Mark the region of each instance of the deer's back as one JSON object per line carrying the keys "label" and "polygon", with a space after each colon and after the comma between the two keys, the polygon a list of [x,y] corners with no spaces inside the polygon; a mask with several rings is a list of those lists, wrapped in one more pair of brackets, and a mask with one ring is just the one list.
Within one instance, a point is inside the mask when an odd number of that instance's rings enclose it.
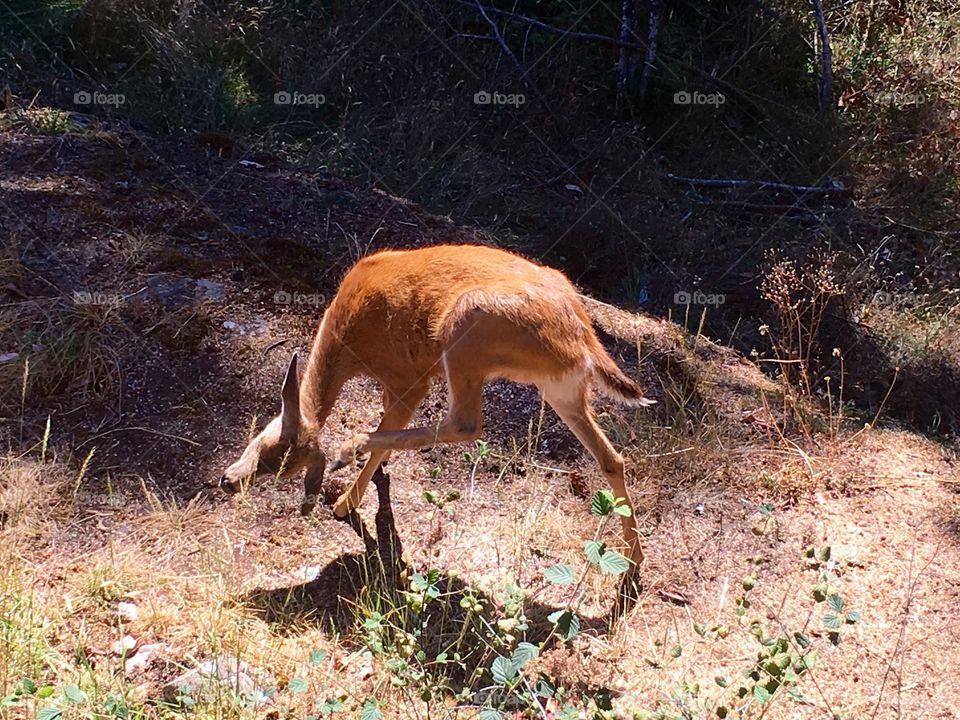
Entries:
{"label": "deer's back", "polygon": [[429,368],[440,371],[438,362],[444,346],[459,322],[466,321],[478,311],[490,313],[532,332],[556,337],[558,343],[590,327],[573,287],[561,273],[502,250],[483,246],[433,246],[421,249],[380,252],[360,260],[345,274],[325,322],[362,365],[361,371],[425,372]]}

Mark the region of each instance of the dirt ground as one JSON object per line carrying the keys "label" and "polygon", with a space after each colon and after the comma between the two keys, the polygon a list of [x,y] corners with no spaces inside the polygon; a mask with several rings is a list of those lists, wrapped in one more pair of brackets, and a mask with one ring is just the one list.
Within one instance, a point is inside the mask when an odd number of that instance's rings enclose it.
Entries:
{"label": "dirt ground", "polygon": [[[382,246],[491,240],[397,199],[320,174],[303,173],[269,156],[224,160],[192,141],[148,141],[121,128],[92,127],[79,115],[62,132],[45,134],[18,124],[0,134],[0,221],[12,258],[0,277],[3,306],[0,353],[18,353],[0,365],[5,457],[0,472],[0,533],[8,597],[30,596],[47,621],[38,623],[47,668],[79,678],[78,651],[149,708],[165,682],[225,649],[270,674],[280,689],[266,715],[303,717],[306,712],[290,678],[305,678],[311,697],[341,697],[351,717],[372,697],[387,717],[472,717],[476,710],[449,695],[431,705],[391,679],[392,666],[364,642],[367,558],[360,538],[322,507],[310,518],[299,517],[300,487],[268,480],[235,499],[209,487],[244,444],[252,420],[278,412],[280,378],[292,350],[306,350],[323,307],[351,259]],[[764,399],[775,390],[754,365],[701,338],[691,349],[673,324],[590,305],[610,351],[660,402],[654,411],[634,414],[598,401],[602,422],[626,455],[646,551],[639,602],[623,619],[610,621],[616,578],[592,573],[583,584],[581,633],[570,642],[551,641],[524,674],[544,673],[579,699],[608,689],[615,718],[667,707],[664,717],[708,717],[705,700],[737,707],[732,690],[763,648],[756,638],[804,634],[817,651],[817,663],[800,677],[792,696],[739,706],[745,718],[960,718],[960,687],[955,673],[960,605],[957,447],[899,427],[846,421],[804,445],[780,436]],[[444,587],[478,594],[493,618],[505,616],[504,590],[511,582],[523,590],[528,640],[543,641],[551,631],[547,616],[573,601],[573,588],[547,583],[542,571],[557,562],[583,566],[583,544],[598,528],[587,507],[600,475],[573,438],[530,389],[494,382],[486,392],[488,456],[477,461],[477,447],[449,447],[397,454],[388,466],[395,524],[413,569],[439,569]],[[326,449],[379,420],[379,392],[370,380],[350,383],[323,433]],[[859,613],[834,647],[813,592],[824,567],[848,609]],[[110,648],[124,633],[133,636],[143,663],[129,668]],[[52,318],[67,323],[77,342],[61,348],[38,329]],[[417,419],[435,421],[445,405],[443,387],[436,387]],[[423,497],[456,489],[460,496],[440,510]],[[118,602],[136,603],[139,617],[117,625]],[[818,567],[803,552],[830,545],[830,558]],[[376,498],[371,490],[361,514],[374,527]],[[25,356],[32,357],[27,392],[21,395]],[[33,718],[33,704],[2,711]],[[561,717],[547,706],[529,717]]]}

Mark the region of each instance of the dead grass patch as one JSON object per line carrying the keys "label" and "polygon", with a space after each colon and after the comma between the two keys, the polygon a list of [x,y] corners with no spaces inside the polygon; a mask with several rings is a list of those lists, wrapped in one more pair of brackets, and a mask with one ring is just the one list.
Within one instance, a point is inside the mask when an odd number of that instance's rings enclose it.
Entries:
{"label": "dead grass patch", "polygon": [[17,358],[0,364],[0,409],[13,414],[21,405],[25,393],[46,396],[65,391],[106,396],[120,379],[121,372],[116,351],[112,347],[117,335],[111,323],[120,301],[118,296],[79,292],[72,298],[48,298],[18,302],[0,309],[0,337],[3,347],[16,348]]}
{"label": "dead grass patch", "polygon": [[[481,704],[500,704],[489,673],[496,657],[508,657],[520,641],[542,642],[552,631],[547,616],[577,597],[582,630],[570,643],[552,639],[520,674],[533,684],[541,674],[557,689],[553,704],[597,709],[609,702],[617,716],[683,706],[696,718],[712,715],[721,703],[747,717],[790,718],[794,712],[864,716],[879,701],[883,718],[898,705],[906,714],[947,695],[937,679],[949,654],[938,634],[952,618],[949,579],[956,563],[942,515],[949,492],[938,482],[956,461],[944,448],[906,433],[871,430],[812,460],[817,484],[784,503],[782,488],[741,481],[755,474],[797,472],[799,459],[783,449],[736,448],[670,454],[648,453],[633,484],[639,491],[648,476],[657,481],[647,526],[644,591],[635,610],[613,625],[606,619],[616,582],[614,575],[589,574],[578,591],[544,581],[543,569],[560,562],[583,569],[582,543],[597,527],[581,499],[571,495],[567,473],[580,468],[530,455],[523,482],[496,483],[497,465],[481,469],[475,495],[469,495],[469,464],[454,453],[438,458],[398,457],[391,462],[395,513],[416,573],[393,587],[382,585],[341,526],[321,516],[308,522],[278,515],[274,497],[265,488],[227,505],[202,497],[181,505],[144,491],[122,495],[123,505],[93,504],[87,484],[55,514],[60,533],[30,532],[51,519],[39,498],[71,497],[75,474],[50,461],[12,460],[3,466],[4,507],[23,507],[4,534],[4,617],[15,623],[0,648],[0,691],[9,695],[25,676],[56,687],[51,699],[30,698],[31,707],[62,704],[66,685],[77,685],[86,699],[69,709],[84,718],[103,711],[111,695],[151,718],[165,682],[208,659],[227,656],[262,671],[280,712],[305,716],[326,701],[351,713],[376,703],[386,719],[447,712],[467,719]],[[817,664],[799,675],[796,698],[776,694],[766,711],[752,688],[745,700],[737,695],[768,641],[785,636],[789,654],[802,655],[793,633],[803,633],[817,651]],[[805,548],[831,545],[833,583],[848,609],[861,614],[835,648],[820,617],[827,611],[811,595],[819,574],[804,557]],[[462,495],[428,518],[418,485],[425,466],[437,461]],[[257,709],[227,693],[198,703],[193,713],[243,718],[257,716]],[[110,648],[126,634],[136,639],[136,648],[159,647],[144,665],[130,670]],[[450,672],[437,662],[438,653],[466,628],[459,650],[469,661],[469,672]],[[894,641],[909,597],[922,598],[900,644]],[[881,689],[889,663],[904,655],[903,671]],[[420,543],[424,528],[437,524],[442,530],[431,546]],[[119,620],[118,603],[136,604],[137,619]],[[426,588],[436,586],[439,597],[420,608]],[[881,468],[898,482],[870,479]],[[600,536],[615,546],[614,530]]]}

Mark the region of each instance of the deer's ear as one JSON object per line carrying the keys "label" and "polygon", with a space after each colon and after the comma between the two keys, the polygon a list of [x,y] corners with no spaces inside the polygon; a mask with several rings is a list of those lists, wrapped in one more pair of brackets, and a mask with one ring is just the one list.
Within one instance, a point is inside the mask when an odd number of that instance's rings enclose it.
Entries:
{"label": "deer's ear", "polygon": [[281,393],[282,402],[281,419],[281,436],[286,439],[293,439],[299,431],[300,417],[298,363],[298,356],[294,352],[287,370]]}

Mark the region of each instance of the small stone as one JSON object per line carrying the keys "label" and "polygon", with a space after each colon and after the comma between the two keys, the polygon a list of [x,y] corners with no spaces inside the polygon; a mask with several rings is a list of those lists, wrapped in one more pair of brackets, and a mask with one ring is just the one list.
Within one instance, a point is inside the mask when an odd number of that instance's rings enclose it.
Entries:
{"label": "small stone", "polygon": [[206,279],[201,279],[196,281],[196,287],[197,293],[200,299],[213,301],[222,299],[224,296],[224,284]]}
{"label": "small stone", "polygon": [[235,321],[223,321],[223,328],[228,330],[232,330],[237,329],[238,325]]}
{"label": "small stone", "polygon": [[312,566],[307,566],[300,569],[295,575],[296,579],[306,582],[310,582],[314,580],[318,577],[320,570],[320,565],[314,565]]}
{"label": "small stone", "polygon": [[147,279],[148,293],[167,308],[171,308],[189,305],[193,301],[196,285],[192,278],[178,276],[171,273],[162,273]]}
{"label": "small stone", "polygon": [[124,670],[127,675],[131,675],[139,671],[146,670],[155,654],[162,646],[159,644],[150,644],[142,646],[131,656],[126,659],[124,665]]}
{"label": "small stone", "polygon": [[121,639],[114,642],[111,649],[114,655],[121,656],[128,656],[133,654],[133,652],[137,646],[137,639],[130,635],[124,635]]}
{"label": "small stone", "polygon": [[264,693],[265,688],[275,686],[277,681],[264,671],[234,657],[227,655],[222,655],[215,659],[202,663],[198,667],[183,674],[163,686],[162,693],[165,700],[170,703],[178,703],[184,694],[195,700],[205,698],[213,700],[224,693],[235,693],[244,698],[259,698],[265,703],[270,699]]}
{"label": "small stone", "polygon": [[117,606],[117,618],[124,622],[131,623],[136,621],[139,613],[136,604],[129,602],[120,602]]}
{"label": "small stone", "polygon": [[145,703],[150,695],[152,687],[150,683],[146,682],[137,685],[130,689],[126,697],[127,702],[134,703],[138,705]]}

